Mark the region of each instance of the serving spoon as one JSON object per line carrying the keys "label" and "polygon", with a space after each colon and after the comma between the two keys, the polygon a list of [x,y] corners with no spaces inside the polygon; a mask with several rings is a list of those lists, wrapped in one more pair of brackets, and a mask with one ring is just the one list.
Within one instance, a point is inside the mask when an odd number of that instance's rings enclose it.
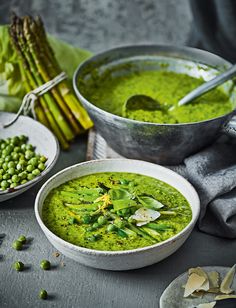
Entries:
{"label": "serving spoon", "polygon": [[[175,108],[175,106],[168,108],[168,106],[159,102],[159,101],[154,99],[147,95],[140,95],[136,94],[138,95],[133,95],[128,98],[123,107],[122,112],[123,116],[125,116],[128,110],[132,111],[133,110],[137,110],[139,109],[152,111],[159,110],[165,113],[167,113]],[[185,96],[178,102],[177,107],[183,106],[183,105],[187,104],[193,100],[208,92],[219,85],[232,78],[236,75],[236,64],[229,69],[223,73],[208,81],[204,83],[189,93]]]}

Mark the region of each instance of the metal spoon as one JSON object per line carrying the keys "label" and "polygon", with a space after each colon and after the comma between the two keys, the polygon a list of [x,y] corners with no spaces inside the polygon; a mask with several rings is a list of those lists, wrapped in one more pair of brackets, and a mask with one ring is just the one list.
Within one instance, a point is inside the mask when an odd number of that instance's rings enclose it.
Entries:
{"label": "metal spoon", "polygon": [[223,73],[214,78],[207,82],[206,82],[192,91],[185,96],[178,102],[178,106],[182,106],[190,102],[196,98],[208,92],[212,89],[223,83],[228,80],[236,76],[236,64],[229,69]]}
{"label": "metal spoon", "polygon": [[126,116],[128,110],[133,111],[141,109],[144,110],[152,111],[159,110],[165,113],[169,112],[168,111],[168,108],[163,104],[147,95],[134,95],[128,98],[128,99],[123,106],[122,113],[123,116]]}
{"label": "metal spoon", "polygon": [[[184,105],[190,102],[196,98],[202,95],[228,80],[235,76],[236,76],[236,65],[233,65],[232,67],[223,73],[214,78],[198,87],[189,93],[180,100],[177,105],[179,107]],[[151,111],[159,110],[165,113],[169,112],[168,111],[168,106],[160,103],[159,101],[154,99],[149,96],[145,95],[134,95],[129,97],[123,106],[122,115],[125,116],[128,110],[134,111],[139,109]],[[172,106],[169,110],[173,110],[176,106]]]}

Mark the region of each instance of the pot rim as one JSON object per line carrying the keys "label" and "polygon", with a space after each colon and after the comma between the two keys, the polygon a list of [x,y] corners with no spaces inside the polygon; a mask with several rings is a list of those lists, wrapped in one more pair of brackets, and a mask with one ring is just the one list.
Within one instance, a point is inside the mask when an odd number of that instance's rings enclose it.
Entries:
{"label": "pot rim", "polygon": [[[192,122],[186,123],[173,123],[175,124],[167,123],[157,123],[141,121],[131,119],[116,115],[110,112],[104,110],[98,107],[86,99],[81,93],[77,85],[77,80],[81,70],[89,64],[97,59],[105,56],[110,53],[118,51],[126,50],[136,48],[158,48],[162,51],[178,52],[183,53],[189,52],[193,54],[197,53],[203,56],[213,57],[220,65],[224,65],[230,67],[232,63],[217,55],[208,51],[196,48],[185,46],[182,47],[165,44],[161,45],[157,44],[135,44],[133,45],[124,45],[112,48],[98,53],[79,64],[73,75],[73,87],[75,92],[80,100],[84,102],[88,107],[109,118],[112,118],[116,120],[134,124],[135,125],[163,126],[167,127],[178,126],[176,127],[186,126],[190,126],[198,124],[203,124],[215,121],[216,120],[221,120],[226,121],[224,119],[234,115],[235,110],[236,112],[236,107],[231,111],[218,117],[201,121]],[[196,61],[191,59],[192,62],[199,63],[203,64],[209,67],[214,66],[203,62]],[[172,57],[177,58],[179,57],[177,55]],[[182,58],[186,61],[187,59]]]}

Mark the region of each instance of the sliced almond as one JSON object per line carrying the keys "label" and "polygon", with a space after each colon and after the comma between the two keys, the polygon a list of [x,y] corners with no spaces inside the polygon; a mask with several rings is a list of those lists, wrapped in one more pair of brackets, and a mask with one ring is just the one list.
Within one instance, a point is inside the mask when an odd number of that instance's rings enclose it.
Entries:
{"label": "sliced almond", "polygon": [[216,305],[216,301],[212,302],[199,304],[198,306],[195,307],[200,308],[212,308]]}
{"label": "sliced almond", "polygon": [[199,290],[206,279],[204,277],[197,275],[199,274],[191,273],[193,274],[189,275],[188,280],[186,284],[184,293],[184,297],[187,297],[197,290]]}
{"label": "sliced almond", "polygon": [[207,273],[200,267],[195,267],[197,268],[190,268],[189,270],[189,274],[193,274],[194,273],[204,278],[205,280],[203,284],[202,285],[199,290],[201,290],[208,291],[210,286],[209,285],[209,281]]}
{"label": "sliced almond", "polygon": [[235,273],[235,269],[236,265],[234,265],[229,271],[224,278],[220,286],[220,291],[225,294],[229,294],[233,292],[233,289],[232,291],[231,287],[234,277]]}

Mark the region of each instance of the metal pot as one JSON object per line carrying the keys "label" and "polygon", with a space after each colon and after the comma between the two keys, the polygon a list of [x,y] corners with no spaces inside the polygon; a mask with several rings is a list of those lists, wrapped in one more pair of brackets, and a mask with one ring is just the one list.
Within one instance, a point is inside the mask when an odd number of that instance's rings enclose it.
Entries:
{"label": "metal pot", "polygon": [[[201,77],[205,80],[210,80],[220,72],[230,67],[230,63],[220,57],[206,51],[187,47],[162,46],[158,45],[135,45],[112,49],[94,56],[80,65],[77,69],[74,75],[73,82],[74,89],[79,99],[88,111],[93,121],[98,132],[115,151],[125,157],[145,160],[167,165],[180,164],[185,157],[199,150],[203,147],[213,142],[221,133],[225,133],[236,136],[236,116],[234,117],[234,111],[219,117],[204,121],[184,124],[162,124],[150,123],[127,119],[107,112],[97,107],[91,102],[88,101],[81,92],[82,87],[89,86],[94,75],[98,78],[104,71],[113,67],[122,75],[133,69],[159,69],[184,73],[197,78]],[[236,106],[236,88],[231,80],[221,86],[223,91],[229,95],[235,108]],[[119,65],[127,63],[127,71],[119,71]]]}

